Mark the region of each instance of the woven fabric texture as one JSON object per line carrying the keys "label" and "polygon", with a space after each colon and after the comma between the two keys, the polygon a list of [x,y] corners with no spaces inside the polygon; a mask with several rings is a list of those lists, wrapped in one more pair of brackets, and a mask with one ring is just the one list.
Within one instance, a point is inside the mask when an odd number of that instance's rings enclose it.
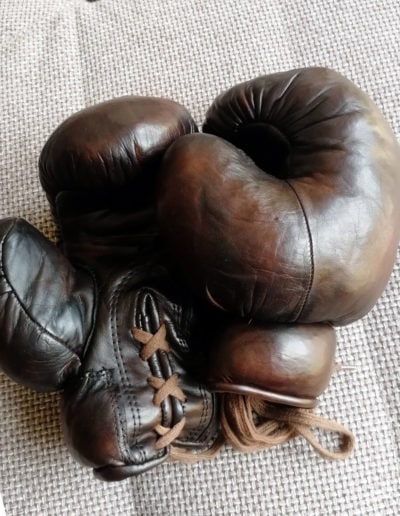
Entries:
{"label": "woven fabric texture", "polygon": [[[64,118],[80,108],[118,95],[134,94],[170,97],[186,105],[200,124],[211,101],[222,90],[238,82],[266,73],[310,65],[327,65],[345,74],[371,95],[387,117],[396,134],[400,136],[400,1],[375,2],[367,0],[100,0],[93,2],[81,0],[0,0],[0,216],[21,215],[51,237],[55,234],[46,200],[38,182],[37,157],[48,135]],[[106,484],[94,479],[90,470],[82,467],[71,458],[63,442],[59,419],[59,395],[36,394],[16,385],[0,372],[0,488],[7,515],[198,515],[398,515],[400,503],[400,376],[400,269],[397,265],[389,284],[373,311],[361,321],[339,330],[338,362],[356,366],[356,370],[337,373],[321,400],[318,412],[348,425],[354,432],[358,443],[353,457],[341,463],[329,463],[315,455],[308,445],[298,438],[278,449],[244,456],[226,447],[215,460],[194,465],[166,464],[141,476],[120,483]]]}

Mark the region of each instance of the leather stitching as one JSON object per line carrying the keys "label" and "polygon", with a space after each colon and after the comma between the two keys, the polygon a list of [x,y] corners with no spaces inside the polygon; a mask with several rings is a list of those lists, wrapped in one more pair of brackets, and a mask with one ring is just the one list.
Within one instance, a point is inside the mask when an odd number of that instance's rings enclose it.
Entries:
{"label": "leather stitching", "polygon": [[309,274],[307,287],[302,300],[300,306],[296,315],[293,322],[297,322],[301,316],[303,312],[308,301],[313,284],[314,280],[315,271],[314,254],[313,241],[308,218],[305,209],[297,192],[293,185],[288,181],[285,181],[294,193],[301,209],[304,219],[306,227],[308,237],[309,251],[309,265],[310,269]]}
{"label": "leather stitching", "polygon": [[[119,323],[118,318],[118,312],[117,307],[120,294],[134,271],[132,270],[124,276],[123,276],[117,287],[113,291],[111,296],[110,317],[111,329],[114,353],[120,377],[128,380],[128,376],[126,370],[126,365],[123,360],[118,338],[119,333],[118,330]],[[131,411],[133,422],[133,432],[135,437],[137,435],[138,427],[136,413],[139,419],[138,423],[140,427],[140,414],[136,406],[136,410],[134,410],[131,397],[127,396],[128,405]],[[120,444],[123,447],[125,456],[130,457],[128,442],[127,429],[123,427],[122,435],[124,442]],[[119,411],[120,423],[122,423],[120,410],[119,406]]]}
{"label": "leather stitching", "polygon": [[[129,389],[134,390],[134,386],[127,384],[117,384],[112,381],[112,377],[113,369],[102,369],[100,370],[89,370],[85,372],[83,376],[91,379],[92,380],[98,380],[103,377],[106,381],[106,386],[110,395],[110,397],[113,409],[114,419],[113,423],[116,436],[121,436],[123,432],[121,424],[121,419],[124,420],[124,419],[119,410],[119,404],[117,400],[120,396],[119,395]],[[123,465],[114,467],[120,467],[134,465],[143,465],[149,462],[146,456],[142,454],[140,461],[132,462],[130,458]],[[117,445],[122,458],[124,457],[124,453],[120,445],[120,439],[117,439]],[[163,449],[153,457],[156,458],[160,458],[166,453]],[[137,449],[140,445],[136,445]],[[96,468],[99,470],[102,468]]]}
{"label": "leather stitching", "polygon": [[115,389],[112,384],[110,374],[106,374],[105,377],[106,381],[106,385],[109,392],[112,406],[113,414],[113,423],[115,435],[118,436],[116,440],[119,452],[121,457],[124,457],[124,451],[121,447],[121,438],[124,434],[124,429],[122,423],[122,415],[120,409],[120,405],[118,402],[118,398],[120,398],[120,393],[117,393]]}
{"label": "leather stitching", "polygon": [[106,390],[108,393],[111,401],[113,420],[114,433],[116,437],[116,442],[120,456],[124,459],[124,451],[121,447],[121,436],[123,433],[123,425],[121,424],[123,417],[120,411],[120,403],[118,403],[119,394],[115,389],[119,387],[112,382],[112,370],[106,369],[96,370],[92,370],[86,371],[82,377],[90,380],[88,381],[95,382],[104,379],[106,384]]}

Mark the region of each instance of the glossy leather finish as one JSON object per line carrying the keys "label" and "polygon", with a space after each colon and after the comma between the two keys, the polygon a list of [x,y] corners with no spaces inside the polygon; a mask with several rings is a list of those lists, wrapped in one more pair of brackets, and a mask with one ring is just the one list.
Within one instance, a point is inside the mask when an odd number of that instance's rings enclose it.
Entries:
{"label": "glossy leather finish", "polygon": [[269,401],[310,408],[327,384],[332,370],[335,337],[331,326],[350,323],[368,313],[385,286],[394,263],[400,233],[400,151],[392,131],[373,102],[350,81],[334,71],[322,68],[309,68],[263,76],[235,86],[218,97],[208,110],[203,128],[204,134],[185,135],[171,146],[164,157],[158,182],[158,221],[175,270],[192,290],[221,311],[238,316],[245,322],[230,324],[216,344],[210,363],[209,386],[216,391],[257,396]]}
{"label": "glossy leather finish", "polygon": [[336,344],[335,332],[331,326],[326,324],[264,324],[254,325],[238,321],[228,326],[220,338],[211,355],[208,385],[214,391],[256,396],[273,403],[278,403],[310,409],[316,405],[316,399],[326,388],[334,368],[334,360]]}
{"label": "glossy leather finish", "polygon": [[10,219],[0,220],[0,235],[1,239],[0,262],[0,367],[14,380],[33,389],[52,391],[63,387],[67,378],[78,371],[81,364],[79,356],[82,352],[92,330],[93,313],[95,308],[94,280],[88,272],[83,270],[77,271],[55,246],[34,228],[22,219]]}
{"label": "glossy leather finish", "polygon": [[72,115],[58,126],[44,146],[39,159],[40,179],[52,205],[60,192],[71,191],[90,192],[110,189],[114,192],[132,190],[134,196],[132,200],[144,199],[146,195],[152,197],[154,190],[154,177],[157,172],[159,162],[168,146],[175,140],[185,134],[197,131],[197,127],[187,110],[181,105],[171,100],[151,97],[125,96],[89,107]]}
{"label": "glossy leather finish", "polygon": [[[193,455],[209,449],[218,437],[219,429],[215,398],[200,381],[199,363],[194,364],[189,349],[203,325],[203,310],[176,286],[167,272],[154,218],[154,179],[162,154],[175,138],[196,129],[191,117],[183,107],[169,100],[129,97],[112,101],[83,110],[60,125],[46,143],[40,158],[40,177],[59,225],[61,238],[58,249],[25,221],[9,219],[0,222],[1,253],[0,274],[0,366],[17,381],[36,389],[54,390],[63,388],[62,403],[63,424],[67,443],[80,461],[93,468],[98,476],[107,480],[119,480],[144,471],[168,458],[172,449],[169,444],[160,448],[157,427],[168,429],[184,424],[172,446]],[[135,329],[155,335],[163,325],[166,331],[163,347],[154,349],[149,356],[142,356],[143,343],[135,338]],[[157,390],[149,383],[154,376],[161,385],[176,375],[182,396],[168,395],[155,403]]]}
{"label": "glossy leather finish", "polygon": [[185,136],[171,146],[164,159],[159,179],[158,215],[163,235],[170,249],[177,269],[194,291],[226,311],[261,321],[346,324],[366,315],[385,286],[394,263],[400,228],[400,157],[399,148],[390,128],[373,102],[351,82],[337,73],[323,68],[311,68],[269,75],[236,86],[219,96],[208,111],[203,131],[210,133]]}

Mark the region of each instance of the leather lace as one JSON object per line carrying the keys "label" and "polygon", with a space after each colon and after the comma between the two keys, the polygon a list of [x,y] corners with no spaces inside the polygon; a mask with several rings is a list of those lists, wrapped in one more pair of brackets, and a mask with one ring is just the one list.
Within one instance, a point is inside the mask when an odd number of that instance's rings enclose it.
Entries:
{"label": "leather lace", "polygon": [[[221,424],[224,436],[233,447],[243,452],[253,452],[282,444],[299,435],[303,436],[321,456],[328,459],[337,460],[343,459],[352,453],[354,446],[354,435],[346,428],[340,424],[317,415],[311,410],[270,404],[256,397],[226,394],[221,396]],[[211,459],[217,455],[224,442],[223,436],[219,437],[208,450],[195,453],[189,450],[172,446],[172,442],[179,437],[186,423],[186,418],[182,417],[174,426],[168,427],[158,424],[154,429],[159,436],[154,447],[159,450],[170,445],[170,459],[188,463],[198,462],[198,460]],[[163,323],[155,334],[136,328],[132,330],[133,337],[142,345],[140,356],[142,360],[149,360],[154,353],[160,350],[168,353],[170,349],[166,337],[166,328]],[[174,373],[167,379],[153,376],[149,377],[148,382],[155,392],[153,398],[154,405],[159,407],[169,396],[173,396],[183,403],[185,399],[185,395],[179,385],[179,375]],[[313,432],[312,428],[335,433],[340,437],[340,442],[337,450],[331,450],[322,446]]]}
{"label": "leather lace", "polygon": [[[354,448],[354,436],[347,428],[340,424],[317,415],[311,410],[270,404],[258,398],[247,396],[226,394],[222,395],[221,422],[224,435],[233,447],[241,451],[250,452],[261,450],[285,443],[299,435],[304,437],[323,458],[334,460],[342,460],[351,454]],[[338,434],[340,442],[337,450],[331,450],[321,445],[313,431],[313,428]]]}
{"label": "leather lace", "polygon": [[[219,451],[223,443],[223,438],[218,438],[215,442],[207,451],[195,452],[175,447],[170,444],[179,437],[186,423],[186,418],[182,417],[174,426],[168,427],[158,424],[154,429],[159,436],[155,444],[155,449],[160,449],[170,446],[170,459],[188,463],[191,463],[206,459],[212,459]],[[149,360],[153,354],[160,350],[168,353],[170,350],[166,337],[166,327],[163,323],[155,334],[150,333],[138,328],[132,329],[132,334],[135,340],[139,342],[142,346],[140,353],[140,358],[145,361]],[[151,375],[148,380],[149,385],[154,389],[153,404],[158,407],[171,395],[183,403],[187,400],[179,384],[179,377],[177,373],[173,373],[170,377],[166,379]]]}

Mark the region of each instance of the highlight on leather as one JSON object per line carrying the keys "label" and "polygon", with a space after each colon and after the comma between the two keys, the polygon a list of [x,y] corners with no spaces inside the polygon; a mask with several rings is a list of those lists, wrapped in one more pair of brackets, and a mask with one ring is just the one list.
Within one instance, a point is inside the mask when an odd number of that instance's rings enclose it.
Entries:
{"label": "highlight on leather", "polygon": [[10,218],[0,221],[0,368],[15,381],[37,391],[60,391],[70,379],[76,375],[81,365],[80,355],[89,338],[93,325],[94,296],[93,292],[94,284],[93,278],[89,272],[75,269],[62,254],[57,247],[24,219]]}
{"label": "highlight on leather", "polygon": [[[50,135],[39,159],[40,179],[48,197],[61,239],[56,247],[25,221],[10,219],[0,221],[0,367],[15,380],[30,387],[51,390],[61,389],[61,416],[65,442],[74,456],[103,480],[115,481],[139,474],[169,459],[174,447],[181,453],[213,452],[221,439],[216,398],[201,381],[195,364],[190,363],[190,347],[198,327],[204,325],[204,314],[185,290],[173,281],[167,269],[155,218],[155,180],[163,154],[175,139],[197,129],[191,116],[183,106],[166,99],[142,97],[124,97],[89,107],[68,118]],[[133,327],[155,335],[162,324],[167,336],[168,348],[159,341],[153,353],[152,344],[144,347],[130,332]]]}
{"label": "highlight on leather", "polygon": [[[305,68],[262,76],[234,86],[218,96],[207,111],[202,134],[186,135],[175,142],[164,156],[159,177],[157,210],[160,229],[175,271],[191,290],[221,313],[228,325],[214,341],[209,372],[209,386],[227,400],[222,409],[223,425],[230,441],[257,447],[275,440],[281,442],[300,432],[321,452],[307,426],[326,424],[303,410],[316,404],[316,396],[325,389],[334,366],[334,326],[349,324],[368,313],[385,287],[394,264],[400,235],[400,149],[392,130],[373,101],[352,82],[335,71],[324,68]],[[343,449],[330,458],[343,458],[353,446],[353,439],[347,430],[329,423],[329,427],[343,435]],[[311,329],[316,325],[330,329],[317,342],[311,334],[294,335],[300,328]],[[297,406],[285,412],[267,410],[268,402]],[[277,423],[284,423],[285,433],[275,433]],[[266,324],[275,326],[271,334],[263,332]],[[253,424],[253,417],[264,422],[257,429]],[[236,317],[240,324],[230,323]]]}
{"label": "highlight on leather", "polygon": [[370,310],[385,287],[394,264],[400,232],[400,151],[394,134],[377,107],[355,84],[338,73],[324,68],[306,68],[263,76],[235,86],[220,95],[208,110],[202,134],[191,134],[179,139],[168,149],[162,164],[158,185],[158,218],[164,240],[168,245],[175,268],[190,288],[205,300],[214,299],[214,304],[233,314],[257,321],[347,324],[360,318]]}
{"label": "highlight on leather", "polygon": [[42,149],[39,160],[39,176],[42,186],[48,197],[50,203],[53,208],[57,195],[63,191],[102,191],[111,189],[122,194],[124,189],[136,190],[138,198],[151,194],[160,159],[167,148],[180,136],[197,131],[196,125],[187,109],[175,101],[163,98],[138,96],[123,96],[90,106],[73,114],[61,123],[52,133]]}
{"label": "highlight on leather", "polygon": [[312,408],[316,406],[318,397],[326,388],[335,367],[336,338],[334,329],[328,324],[279,324],[238,321],[233,320],[219,335],[217,341],[210,353],[207,385],[215,392],[234,393],[257,397],[270,402],[304,408]]}

